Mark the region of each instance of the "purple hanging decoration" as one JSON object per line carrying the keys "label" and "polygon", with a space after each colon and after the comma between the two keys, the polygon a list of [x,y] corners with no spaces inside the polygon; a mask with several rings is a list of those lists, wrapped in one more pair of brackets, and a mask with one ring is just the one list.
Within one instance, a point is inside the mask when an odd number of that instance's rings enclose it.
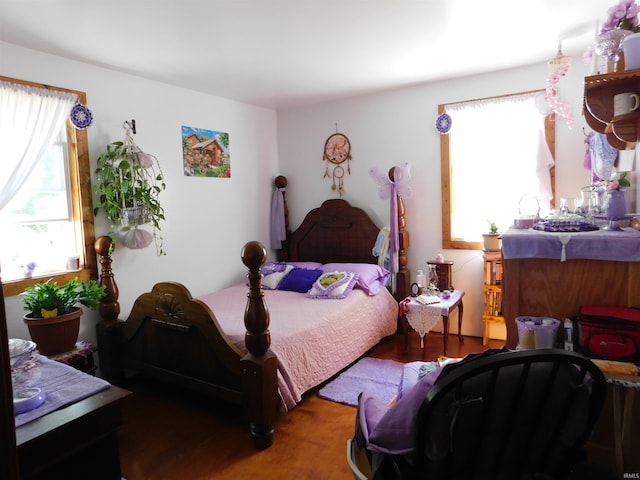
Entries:
{"label": "purple hanging decoration", "polygon": [[379,186],[378,195],[383,200],[390,199],[390,226],[391,242],[390,255],[391,259],[390,264],[390,269],[393,274],[398,270],[397,261],[397,255],[399,248],[398,221],[398,205],[397,201],[398,197],[405,199],[413,196],[413,191],[409,184],[410,172],[410,164],[406,162],[393,168],[393,181],[390,174],[381,171],[375,167],[371,168],[369,172],[374,180]]}

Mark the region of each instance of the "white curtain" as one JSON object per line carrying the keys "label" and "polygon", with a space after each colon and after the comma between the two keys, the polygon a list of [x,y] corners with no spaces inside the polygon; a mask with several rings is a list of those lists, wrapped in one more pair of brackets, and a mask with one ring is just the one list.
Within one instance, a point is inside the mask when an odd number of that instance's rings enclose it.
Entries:
{"label": "white curtain", "polygon": [[52,141],[63,126],[77,100],[77,94],[49,90],[0,81],[0,211],[5,207],[22,186]]}
{"label": "white curtain", "polygon": [[526,195],[537,199],[542,214],[548,212],[551,194],[549,169],[554,163],[544,137],[544,116],[535,105],[539,92],[446,105],[446,112],[451,116],[450,153],[452,183],[455,193],[451,206],[451,227],[453,237],[470,241],[479,240],[481,232],[488,231],[490,221],[496,223],[501,231],[507,230],[519,212],[519,203]]}

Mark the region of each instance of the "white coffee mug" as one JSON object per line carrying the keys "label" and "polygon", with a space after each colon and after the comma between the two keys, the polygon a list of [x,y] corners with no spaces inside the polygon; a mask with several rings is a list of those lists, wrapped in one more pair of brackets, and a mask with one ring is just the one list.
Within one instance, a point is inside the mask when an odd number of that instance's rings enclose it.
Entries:
{"label": "white coffee mug", "polygon": [[614,112],[614,116],[623,115],[637,110],[640,106],[640,96],[635,93],[628,92],[626,93],[621,93],[614,96],[613,106]]}
{"label": "white coffee mug", "polygon": [[79,255],[73,255],[68,257],[66,266],[66,270],[73,271],[81,270],[80,269],[80,259]]}

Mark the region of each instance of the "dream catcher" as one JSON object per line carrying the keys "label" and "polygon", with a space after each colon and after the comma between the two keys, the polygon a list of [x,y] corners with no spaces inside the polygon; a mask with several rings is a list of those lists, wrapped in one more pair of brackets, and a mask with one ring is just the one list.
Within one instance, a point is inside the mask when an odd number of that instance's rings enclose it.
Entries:
{"label": "dream catcher", "polygon": [[398,272],[398,255],[399,245],[398,222],[398,197],[403,198],[409,198],[413,196],[413,191],[408,182],[410,177],[410,164],[406,162],[395,167],[387,174],[374,167],[370,169],[370,173],[374,180],[379,186],[379,197],[384,200],[390,199],[390,266],[389,270],[393,273]]}
{"label": "dream catcher", "polygon": [[[338,190],[340,197],[344,191],[344,180],[345,170],[342,164],[346,162],[346,169],[348,174],[350,174],[351,147],[349,139],[343,134],[339,133],[335,133],[328,137],[325,143],[323,157],[323,161],[327,161],[327,166],[323,178],[332,178],[332,191]],[[330,172],[331,166],[333,166],[333,170]]]}

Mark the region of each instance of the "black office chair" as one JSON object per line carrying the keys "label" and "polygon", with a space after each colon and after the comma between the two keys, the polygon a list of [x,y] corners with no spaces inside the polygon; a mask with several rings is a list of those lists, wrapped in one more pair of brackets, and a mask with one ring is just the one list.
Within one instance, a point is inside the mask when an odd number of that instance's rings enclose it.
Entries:
{"label": "black office chair", "polygon": [[[529,479],[534,480],[567,480],[575,466],[585,461],[585,445],[601,412],[606,392],[606,381],[600,369],[587,358],[577,353],[561,350],[549,349],[501,352],[452,365],[444,369],[420,406],[417,417],[417,432],[414,453],[409,455],[391,455],[367,450],[357,423],[355,438],[348,442],[348,459],[356,479],[499,480]],[[363,475],[362,469],[370,470]]]}

